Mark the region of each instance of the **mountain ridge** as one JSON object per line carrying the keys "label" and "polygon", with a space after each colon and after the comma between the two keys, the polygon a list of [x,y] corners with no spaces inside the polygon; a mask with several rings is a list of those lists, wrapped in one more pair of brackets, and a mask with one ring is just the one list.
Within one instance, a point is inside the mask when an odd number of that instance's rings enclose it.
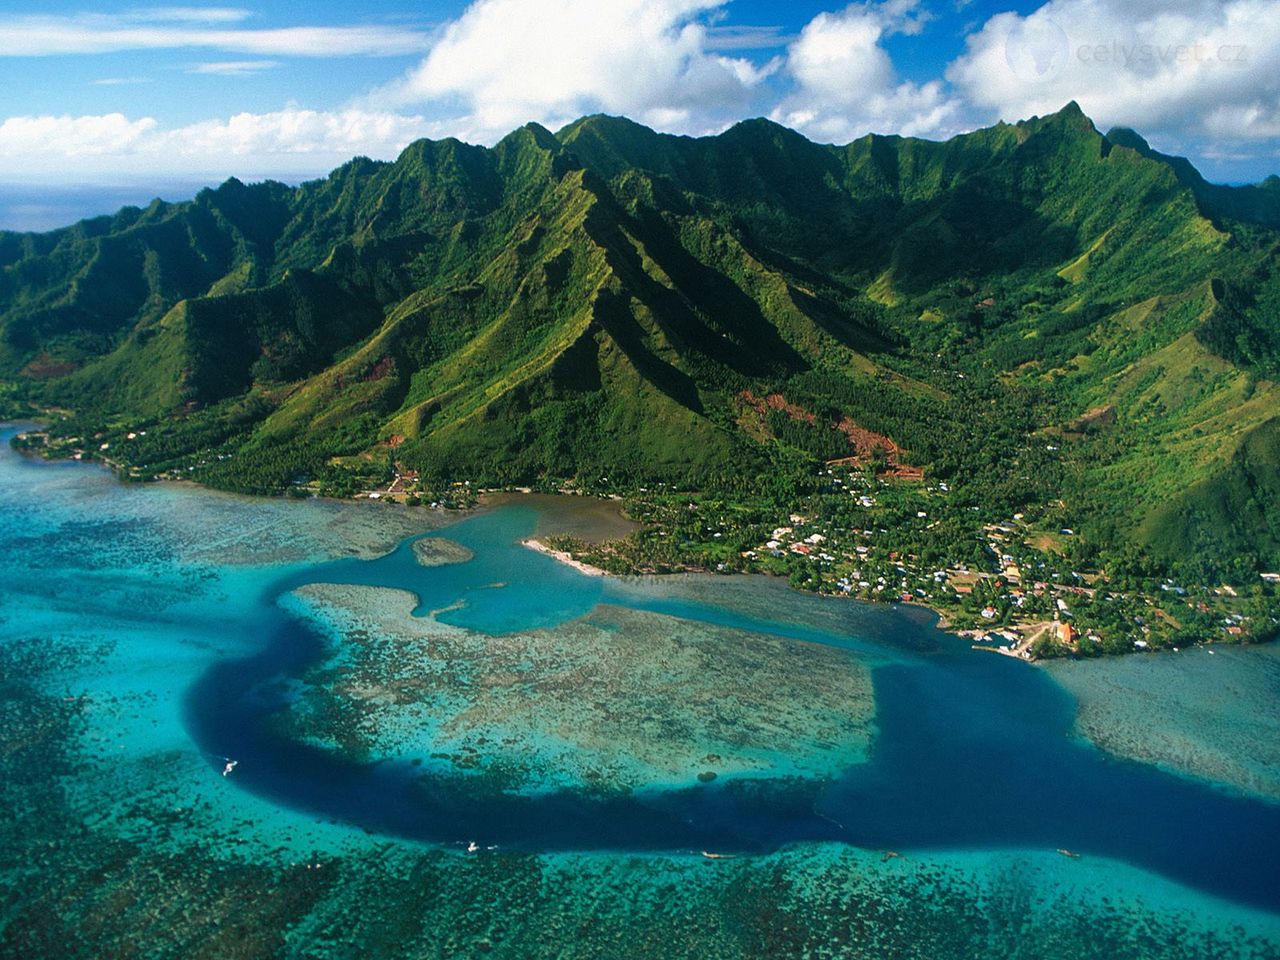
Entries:
{"label": "mountain ridge", "polygon": [[[1273,391],[1280,352],[1273,187],[1218,187],[1123,129],[1104,136],[1073,102],[1057,113],[937,142],[871,134],[842,146],[818,144],[766,119],[747,120],[712,138],[671,137],[621,117],[586,116],[554,133],[529,123],[487,149],[451,140],[414,142],[391,163],[358,158],[300,187],[229,180],[181,204],[154,203],[44,234],[0,234],[0,378],[20,401],[75,410],[67,430],[104,433],[150,423],[152,440],[129,461],[149,473],[220,454],[189,472],[212,484],[263,492],[377,461],[431,476],[507,484],[556,477],[612,476],[619,481],[750,486],[754,477],[798,471],[848,452],[833,425],[845,420],[892,439],[911,463],[1001,505],[1069,500],[1098,551],[1135,544],[1172,563],[1200,544],[1218,560],[1280,566],[1280,531],[1266,506],[1275,488]],[[1067,434],[1068,463],[1043,464],[1043,476],[995,478],[1034,455],[1056,433]],[[1166,443],[1197,464],[1140,471],[1138,448]],[[1116,427],[1069,430],[1092,406],[1115,406]],[[760,413],[742,398],[777,394],[804,417]]]}

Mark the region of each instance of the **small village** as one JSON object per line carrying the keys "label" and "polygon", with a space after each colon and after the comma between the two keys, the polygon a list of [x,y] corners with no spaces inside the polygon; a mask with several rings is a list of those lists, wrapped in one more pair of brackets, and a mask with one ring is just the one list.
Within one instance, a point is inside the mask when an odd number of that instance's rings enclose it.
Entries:
{"label": "small village", "polygon": [[[1263,573],[1252,586],[1115,578],[1069,561],[1076,530],[1056,524],[1058,513],[986,518],[979,507],[960,505],[950,485],[892,469],[876,471],[850,458],[825,464],[813,489],[795,500],[803,506],[784,512],[766,501],[678,490],[665,484],[637,488],[615,487],[605,478],[589,486],[567,481],[543,483],[540,492],[611,496],[624,502],[627,515],[644,526],[624,539],[594,545],[567,537],[546,538],[548,546],[578,562],[618,575],[680,572],[759,573],[784,577],[797,589],[876,602],[916,604],[939,612],[943,626],[969,640],[975,648],[1026,660],[1176,649],[1196,643],[1246,643],[1270,640],[1280,626],[1280,573]],[[350,498],[450,510],[475,508],[491,490],[464,480],[430,484],[391,458],[379,464],[366,457],[341,458],[323,478],[302,477],[288,490],[290,496]],[[232,456],[217,452],[155,468],[133,456],[147,436],[146,430],[121,429],[89,438],[52,436],[36,430],[19,436],[14,446],[48,457],[100,461],[126,480],[197,481],[204,469]]]}
{"label": "small village", "polygon": [[719,573],[753,572],[784,576],[796,588],[878,602],[917,604],[939,612],[943,626],[970,640],[975,648],[1027,660],[1173,649],[1201,642],[1261,642],[1273,637],[1280,623],[1279,574],[1263,574],[1252,588],[1182,584],[1166,579],[1122,583],[1102,572],[1075,566],[1065,558],[1075,531],[1066,527],[1047,528],[1020,513],[996,522],[966,522],[947,483],[913,484],[827,466],[828,492],[809,498],[805,509],[762,523],[758,511],[711,497],[692,497],[661,490],[643,491],[628,499],[628,512],[649,526],[626,541],[596,546],[558,537],[552,544],[579,559],[614,573],[706,570]]}

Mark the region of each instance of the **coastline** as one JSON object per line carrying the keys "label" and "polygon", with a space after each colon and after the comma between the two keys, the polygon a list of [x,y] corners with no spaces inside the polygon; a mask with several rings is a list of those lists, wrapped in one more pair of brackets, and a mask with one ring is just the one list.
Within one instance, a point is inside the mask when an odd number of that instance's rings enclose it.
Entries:
{"label": "coastline", "polygon": [[[914,606],[928,611],[937,617],[936,627],[951,636],[960,639],[976,640],[988,632],[980,629],[956,628],[948,619],[946,610],[915,600],[868,600],[860,598],[840,597],[844,599],[879,606]],[[588,576],[599,577],[619,577],[627,574],[615,574],[576,558],[568,551],[553,549],[535,536],[519,541],[520,545],[552,558]],[[1028,654],[1029,643],[1024,640],[1015,647],[1000,647],[971,643],[972,650],[982,652],[995,653],[1028,664],[1039,664],[1043,661]],[[678,570],[678,574],[698,574],[715,575],[714,571],[703,569]],[[753,571],[736,574],[740,576],[774,576],[768,572]],[[831,594],[823,594],[813,591],[797,590],[797,592],[814,596],[838,596]],[[650,576],[669,576],[674,574],[646,574]]]}
{"label": "coastline", "polygon": [[537,538],[527,538],[519,541],[520,545],[550,557],[570,567],[587,576],[603,577],[609,575],[604,570],[576,559],[568,552],[553,549]]}
{"label": "coastline", "polygon": [[[552,549],[540,538],[554,534],[582,541],[588,547],[598,547],[646,525],[643,521],[629,519],[618,510],[622,497],[567,492],[534,493],[527,486],[502,489],[472,488],[467,484],[470,502],[415,505],[404,491],[395,494],[380,490],[367,490],[348,498],[313,493],[305,498],[338,505],[368,499],[431,511],[443,519],[537,498],[540,502],[575,501],[548,529],[539,528],[523,545],[549,556],[588,576],[664,575],[670,573],[718,573],[707,565],[687,564],[661,572],[638,570],[622,556],[624,571],[612,574],[600,567],[577,558],[572,551]],[[1121,650],[1110,649],[1081,655],[1073,644],[1069,649],[1038,657],[1037,642],[1052,633],[1053,621],[1016,622],[1005,628],[952,622],[953,610],[924,598],[897,596],[873,597],[856,597],[864,602],[912,605],[929,611],[937,617],[939,630],[968,641],[975,651],[994,653],[1027,663],[1047,662],[1061,657],[1072,660],[1156,652],[1166,648],[1144,644]],[[23,457],[44,462],[87,462],[108,470],[121,482],[141,479],[127,473],[127,466],[96,453],[83,456],[56,455],[50,450],[17,449]],[[161,476],[146,481],[167,485],[195,486],[210,493],[252,500],[280,500],[285,496],[238,492],[212,487],[198,479],[179,476]],[[611,515],[603,520],[599,512],[587,517],[579,516],[581,504],[590,500],[606,508]],[[1280,635],[1273,634],[1260,641],[1255,640],[1240,644],[1249,646],[1280,641]],[[7,421],[6,429],[21,429],[38,421]],[[806,586],[794,589],[818,595],[840,594]],[[1184,647],[1214,644],[1212,639],[1188,642]],[[770,570],[749,570],[745,574],[777,575]],[[1008,642],[1001,643],[995,632]]]}
{"label": "coastline", "polygon": [[[1013,645],[994,645],[975,642],[990,634],[990,630],[979,628],[958,628],[949,620],[947,609],[914,599],[908,600],[899,599],[883,600],[845,597],[798,589],[798,593],[820,596],[831,596],[877,606],[913,606],[930,612],[938,618],[935,626],[941,631],[959,640],[969,640],[972,651],[996,654],[1023,663],[1041,668],[1060,659],[1064,662],[1074,662],[1078,660],[1113,659],[1115,655],[1107,655],[1101,658],[1039,658],[1030,653],[1031,643],[1040,637],[1051,623],[1036,623],[1025,627],[1026,635],[1019,629],[1020,639]],[[520,545],[552,558],[588,576],[601,577],[622,577],[628,574],[615,574],[576,558],[568,551],[553,549],[535,536],[519,541]],[[671,574],[642,574],[657,577],[681,574],[697,574],[716,575],[714,571],[704,568],[682,570]],[[736,574],[740,576],[774,576],[766,571],[752,571]]]}

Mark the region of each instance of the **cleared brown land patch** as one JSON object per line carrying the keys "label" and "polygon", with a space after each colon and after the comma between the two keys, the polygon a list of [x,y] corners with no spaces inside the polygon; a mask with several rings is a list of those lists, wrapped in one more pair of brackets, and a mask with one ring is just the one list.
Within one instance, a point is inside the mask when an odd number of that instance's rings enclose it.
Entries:
{"label": "cleared brown land patch", "polygon": [[[851,456],[826,461],[829,466],[864,467],[878,458],[882,458],[887,466],[878,473],[883,477],[913,481],[923,480],[923,469],[903,463],[903,451],[892,438],[867,429],[847,416],[831,424],[831,428],[844,434],[850,443]],[[749,389],[739,395],[762,419],[771,411],[781,411],[793,420],[816,424],[820,422],[818,416],[800,405],[787,400],[782,394],[775,392],[759,398]]]}
{"label": "cleared brown land patch", "polygon": [[68,375],[78,369],[78,364],[63,360],[56,360],[46,353],[41,353],[27,364],[21,371],[21,375],[27,378],[37,380],[52,379]]}

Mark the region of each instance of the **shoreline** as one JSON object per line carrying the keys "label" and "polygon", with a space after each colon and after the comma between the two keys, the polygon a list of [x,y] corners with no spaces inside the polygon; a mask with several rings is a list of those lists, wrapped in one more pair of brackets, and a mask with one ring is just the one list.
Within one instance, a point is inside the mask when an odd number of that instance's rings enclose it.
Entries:
{"label": "shoreline", "polygon": [[[1018,624],[1013,628],[1020,638],[1007,645],[989,645],[974,641],[992,631],[986,627],[957,627],[950,619],[950,610],[922,599],[847,597],[871,604],[909,605],[928,611],[937,617],[937,628],[951,636],[968,640],[975,651],[994,653],[1026,663],[1036,664],[1059,658],[1055,656],[1038,657],[1031,653],[1032,644],[1045,635],[1046,622]],[[549,499],[595,499],[603,502],[623,500],[618,494],[602,495],[568,491],[534,492],[530,487],[476,488],[474,501],[457,505],[413,506],[443,516],[459,516],[500,507],[530,495]],[[690,566],[662,573],[630,571],[613,573],[576,558],[571,552],[553,549],[536,536],[520,541],[521,545],[547,555],[587,576],[661,576],[679,573],[718,573],[705,567]],[[82,462],[109,470],[121,483],[139,479],[127,476],[123,466],[99,455],[76,457],[54,456],[28,449],[16,449],[20,456],[33,461],[47,463]],[[266,494],[227,490],[207,485],[197,479],[178,475],[144,479],[164,485],[190,485],[210,494],[253,500],[289,499],[286,494]],[[363,491],[351,497],[324,496],[313,493],[304,498],[335,504],[345,504],[374,501],[409,506],[381,491]],[[1095,655],[1105,657],[1128,656],[1146,652],[1165,652],[1160,648],[1144,648],[1119,651],[1106,651]],[[40,426],[40,420],[0,421],[5,429],[22,429],[29,425]],[[1280,642],[1280,633],[1262,640],[1239,645],[1250,646]],[[820,590],[797,588],[798,592],[822,596],[840,596]],[[768,570],[739,571],[744,575],[775,575]],[[598,544],[612,538],[605,534],[601,539],[587,538],[588,543]],[[1201,640],[1188,646],[1212,646],[1214,642]],[[1094,658],[1067,654],[1064,658],[1070,660]],[[642,526],[638,521],[626,521],[629,525]]]}
{"label": "shoreline", "polygon": [[519,541],[520,545],[539,553],[550,557],[570,567],[587,576],[603,577],[608,575],[605,570],[576,559],[568,552],[553,549],[537,538],[527,538]]}
{"label": "shoreline", "polygon": [[[535,536],[518,541],[521,546],[547,556],[588,576],[607,577],[700,575],[715,576],[715,572],[705,569],[689,569],[667,574],[615,574],[575,558],[569,551],[554,550]],[[935,624],[936,628],[954,638],[973,640],[987,632],[980,629],[957,629],[949,621],[944,610],[916,600],[873,600],[819,593],[814,591],[796,590],[796,592],[817,597],[830,597],[878,606],[913,606],[929,612],[938,618]],[[1026,654],[1027,645],[1023,642],[1015,649],[998,647],[972,643],[970,648],[976,651],[994,653],[1028,664],[1039,665],[1042,661]],[[759,576],[772,577],[776,575],[763,571],[737,572],[733,576]]]}
{"label": "shoreline", "polygon": [[[1033,632],[1012,646],[997,646],[974,642],[991,631],[980,628],[957,628],[949,621],[946,610],[915,599],[878,600],[829,594],[792,588],[799,593],[819,597],[831,597],[876,606],[912,606],[927,611],[937,617],[935,627],[953,638],[970,641],[970,650],[994,654],[1042,669],[1049,663],[1059,660],[1070,662],[1113,659],[1118,656],[1126,658],[1136,654],[1107,654],[1097,658],[1066,657],[1062,658],[1039,658],[1030,654],[1031,643],[1043,634],[1046,622],[1029,625]],[[665,574],[615,574],[577,559],[568,551],[555,550],[534,536],[519,541],[520,545],[552,558],[588,576],[621,578],[636,576],[719,575],[707,569],[687,569]],[[776,576],[764,570],[734,573],[733,576]],[[1159,654],[1169,651],[1156,650],[1150,652]],[[1267,641],[1263,644],[1280,641],[1278,636],[1275,641]],[[1213,644],[1198,644],[1207,648]],[[1241,648],[1259,645],[1245,644]]]}

